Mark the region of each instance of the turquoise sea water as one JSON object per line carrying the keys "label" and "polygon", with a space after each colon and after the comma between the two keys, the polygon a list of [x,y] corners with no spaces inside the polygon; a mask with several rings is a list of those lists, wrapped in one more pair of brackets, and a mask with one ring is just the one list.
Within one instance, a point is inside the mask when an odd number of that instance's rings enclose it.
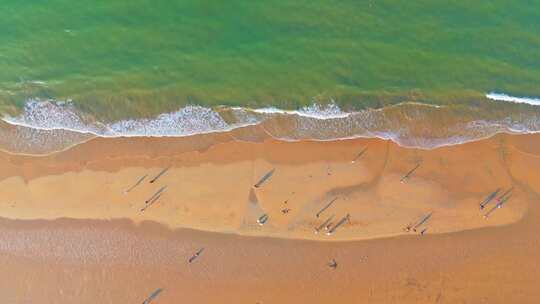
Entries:
{"label": "turquoise sea water", "polygon": [[373,0],[309,1],[190,1],[137,0],[129,1],[73,1],[69,0],[27,1],[3,0],[0,12],[0,111],[14,113],[30,98],[72,100],[79,110],[110,120],[153,115],[174,110],[186,104],[297,108],[316,102],[323,103],[333,100],[344,109],[379,107],[404,101],[416,101],[435,104],[475,104],[490,90],[521,96],[540,96],[540,1],[434,1],[430,0],[408,1]]}
{"label": "turquoise sea water", "polygon": [[228,132],[238,140],[261,140],[270,137],[286,140],[330,140],[359,137],[377,137],[392,140],[402,145],[429,149],[481,139],[497,133],[532,133],[540,131],[540,0],[444,1],[339,0],[283,1],[104,0],[86,1],[56,0],[3,1],[0,11],[0,149],[20,153],[47,153],[64,149],[96,136],[158,136],[189,137],[203,133]]}

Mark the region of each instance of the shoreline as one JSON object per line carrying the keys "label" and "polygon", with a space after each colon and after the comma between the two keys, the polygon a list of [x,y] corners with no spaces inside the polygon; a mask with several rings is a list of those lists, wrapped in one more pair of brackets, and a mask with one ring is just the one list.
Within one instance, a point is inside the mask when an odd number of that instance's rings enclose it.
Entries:
{"label": "shoreline", "polygon": [[[45,155],[60,152],[95,138],[185,138],[226,134],[238,140],[258,141],[270,138],[285,141],[332,141],[375,138],[392,141],[402,147],[428,150],[482,140],[500,134],[535,134],[540,132],[539,111],[531,105],[519,105],[508,102],[499,104],[487,99],[479,105],[463,107],[458,106],[425,104],[412,101],[403,102],[379,108],[369,108],[353,112],[342,111],[335,103],[321,105],[316,103],[298,110],[285,110],[269,108],[256,109],[232,107],[207,108],[198,106],[189,106],[150,118],[130,119],[113,122],[104,122],[69,105],[61,105],[46,101],[34,101],[20,116],[4,118],[0,121],[0,149],[11,153],[30,155]],[[51,122],[43,117],[55,117]]]}

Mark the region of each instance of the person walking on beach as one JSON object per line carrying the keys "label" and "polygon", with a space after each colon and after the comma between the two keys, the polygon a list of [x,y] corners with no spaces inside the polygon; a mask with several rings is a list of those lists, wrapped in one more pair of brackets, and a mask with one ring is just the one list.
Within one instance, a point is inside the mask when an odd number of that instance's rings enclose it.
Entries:
{"label": "person walking on beach", "polygon": [[336,269],[338,265],[335,259],[332,259],[330,263],[328,263],[328,266],[331,268]]}

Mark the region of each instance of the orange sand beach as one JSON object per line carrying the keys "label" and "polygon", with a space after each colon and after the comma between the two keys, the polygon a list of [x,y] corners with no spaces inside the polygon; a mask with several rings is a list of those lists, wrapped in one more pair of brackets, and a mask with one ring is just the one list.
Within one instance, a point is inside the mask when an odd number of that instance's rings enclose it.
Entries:
{"label": "orange sand beach", "polygon": [[[231,140],[225,133],[181,138],[96,138],[64,151],[45,156],[16,155],[0,152],[0,205],[2,209],[0,261],[5,274],[0,289],[8,303],[96,303],[143,302],[157,287],[164,290],[154,301],[158,303],[176,303],[181,300],[203,303],[281,303],[298,302],[325,303],[344,301],[355,303],[506,303],[508,298],[523,303],[536,303],[540,293],[535,287],[538,277],[536,257],[540,251],[540,237],[535,233],[540,225],[536,203],[540,189],[540,135],[500,135],[480,141],[430,150],[403,148],[389,141],[364,139],[318,142],[286,142],[269,139],[253,142]],[[333,234],[315,233],[315,229],[332,215]],[[511,197],[486,217],[483,216],[498,203],[497,198],[512,187]],[[481,211],[479,204],[499,187],[498,196]],[[413,231],[403,229],[421,221],[428,213],[433,215]],[[274,172],[260,187],[253,187],[270,169]],[[191,265],[186,262],[202,246],[204,251]],[[339,263],[335,270],[326,265],[333,257]],[[256,220],[265,213],[269,220],[261,226]],[[335,223],[348,214],[350,218],[337,228]],[[333,203],[316,218],[317,213],[335,198]],[[417,166],[416,170],[401,182],[404,176]],[[157,200],[150,199],[162,188]]]}

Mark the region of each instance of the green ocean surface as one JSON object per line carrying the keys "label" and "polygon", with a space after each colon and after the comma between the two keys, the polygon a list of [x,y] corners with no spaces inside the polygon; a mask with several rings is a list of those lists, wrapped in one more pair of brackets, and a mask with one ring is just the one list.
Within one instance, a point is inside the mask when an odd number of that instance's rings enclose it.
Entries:
{"label": "green ocean surface", "polygon": [[185,104],[296,108],[315,102],[324,103],[333,100],[345,109],[379,107],[404,101],[414,101],[437,104],[466,104],[481,102],[486,92],[495,91],[521,96],[540,96],[540,0],[451,1],[418,0],[414,1],[367,0],[311,1],[190,1],[139,0],[125,1],[102,0],[88,1],[56,0],[2,0],[0,15],[0,112],[15,112],[30,98],[72,100],[81,110],[108,119],[148,116],[176,109]]}

